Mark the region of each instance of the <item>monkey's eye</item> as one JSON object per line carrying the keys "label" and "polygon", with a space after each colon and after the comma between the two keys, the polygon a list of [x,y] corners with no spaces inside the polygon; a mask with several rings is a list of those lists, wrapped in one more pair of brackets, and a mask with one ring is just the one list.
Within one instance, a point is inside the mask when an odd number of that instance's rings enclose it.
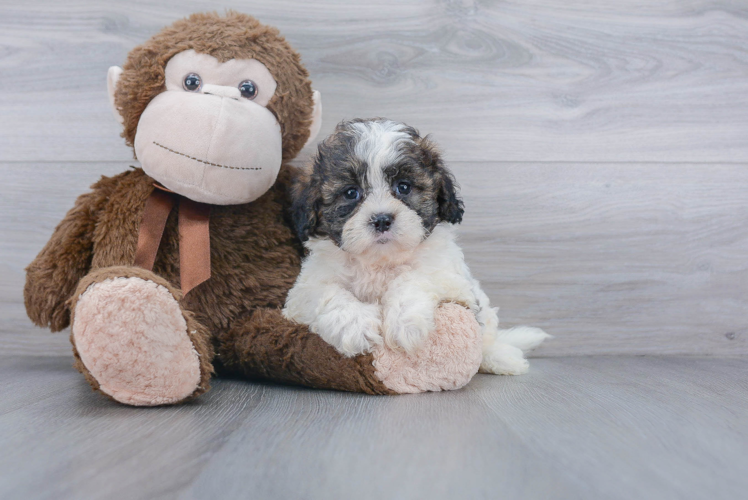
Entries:
{"label": "monkey's eye", "polygon": [[360,195],[360,190],[358,187],[352,186],[347,188],[346,189],[343,194],[344,194],[345,198],[351,200],[355,200],[359,199]]}
{"label": "monkey's eye", "polygon": [[239,84],[239,89],[241,93],[242,97],[252,100],[257,96],[258,90],[257,86],[253,81],[249,80],[245,80]]}
{"label": "monkey's eye", "polygon": [[184,77],[183,85],[184,89],[188,91],[194,92],[198,91],[201,87],[202,83],[201,77],[197,74],[191,73]]}
{"label": "monkey's eye", "polygon": [[412,190],[412,186],[409,182],[405,181],[400,181],[395,185],[395,189],[396,193],[402,196],[408,195],[411,191]]}

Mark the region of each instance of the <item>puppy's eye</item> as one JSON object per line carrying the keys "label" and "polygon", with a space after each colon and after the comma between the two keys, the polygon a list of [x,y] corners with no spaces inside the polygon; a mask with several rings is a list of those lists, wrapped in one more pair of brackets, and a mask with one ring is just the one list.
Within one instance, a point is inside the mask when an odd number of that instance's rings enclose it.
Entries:
{"label": "puppy's eye", "polygon": [[183,86],[185,90],[189,91],[194,92],[198,91],[201,87],[202,83],[201,77],[197,74],[193,73],[189,73],[191,74],[186,75],[183,81]]}
{"label": "puppy's eye", "polygon": [[345,198],[351,200],[355,200],[359,199],[360,195],[360,190],[356,187],[352,186],[345,189],[344,194]]}
{"label": "puppy's eye", "polygon": [[395,185],[395,190],[399,195],[403,196],[407,195],[411,192],[412,188],[411,184],[409,182],[405,181],[400,181]]}
{"label": "puppy's eye", "polygon": [[257,86],[253,81],[249,80],[245,80],[239,84],[239,89],[241,93],[242,97],[252,100],[257,96],[258,90]]}

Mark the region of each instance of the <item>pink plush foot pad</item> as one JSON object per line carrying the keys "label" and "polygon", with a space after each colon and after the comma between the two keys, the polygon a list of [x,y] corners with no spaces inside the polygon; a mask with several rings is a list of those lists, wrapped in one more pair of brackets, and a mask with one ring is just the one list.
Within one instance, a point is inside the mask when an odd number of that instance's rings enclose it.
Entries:
{"label": "pink plush foot pad", "polygon": [[194,392],[200,381],[199,358],[187,333],[187,325],[178,303],[166,288],[150,281],[134,277],[119,277],[92,284],[79,298],[74,311],[73,335],[76,347],[84,365],[99,384],[102,391],[120,402],[132,405],[149,406],[179,402]]}
{"label": "pink plush foot pad", "polygon": [[482,341],[480,327],[471,311],[457,304],[445,303],[440,306],[435,315],[436,328],[419,351],[412,355],[383,346],[378,346],[373,350],[375,374],[389,389],[399,393],[412,393],[458,389],[467,384],[478,371],[482,358]]}

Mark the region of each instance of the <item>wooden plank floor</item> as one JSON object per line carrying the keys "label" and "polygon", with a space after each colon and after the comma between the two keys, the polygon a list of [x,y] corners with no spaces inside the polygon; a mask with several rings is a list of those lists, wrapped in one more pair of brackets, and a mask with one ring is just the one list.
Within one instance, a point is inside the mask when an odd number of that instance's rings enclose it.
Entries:
{"label": "wooden plank floor", "polygon": [[70,357],[5,357],[0,360],[0,498],[117,498],[416,499],[424,498],[585,499],[742,499],[748,484],[748,359],[625,357],[590,357],[534,359],[530,374],[520,377],[478,376],[462,391],[389,397],[373,397],[229,380],[217,381],[213,390],[195,403],[181,406],[143,409],[121,406],[92,393],[82,377],[70,369]]}

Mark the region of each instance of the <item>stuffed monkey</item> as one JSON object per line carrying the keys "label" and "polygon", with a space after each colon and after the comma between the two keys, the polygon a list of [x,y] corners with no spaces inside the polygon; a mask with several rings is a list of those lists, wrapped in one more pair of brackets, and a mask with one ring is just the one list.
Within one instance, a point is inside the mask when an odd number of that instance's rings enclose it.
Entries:
{"label": "stuffed monkey", "polygon": [[442,304],[436,314],[436,330],[419,358],[381,349],[351,359],[343,356],[306,327],[282,318],[281,307],[298,274],[303,251],[286,214],[293,168],[286,165],[319,130],[321,111],[319,94],[313,91],[301,59],[275,28],[265,26],[249,16],[229,11],[226,15],[196,14],[174,23],[131,51],[123,68],[111,67],[108,77],[109,96],[124,129],[122,135],[142,165],[112,177],[103,177],[78,199],[29,268],[24,293],[27,312],[33,323],[58,331],[69,326],[76,366],[94,389],[130,406],[180,403],[207,391],[214,372],[319,388],[382,394],[461,388],[478,370],[481,354],[478,325],[470,312],[455,304]]}

